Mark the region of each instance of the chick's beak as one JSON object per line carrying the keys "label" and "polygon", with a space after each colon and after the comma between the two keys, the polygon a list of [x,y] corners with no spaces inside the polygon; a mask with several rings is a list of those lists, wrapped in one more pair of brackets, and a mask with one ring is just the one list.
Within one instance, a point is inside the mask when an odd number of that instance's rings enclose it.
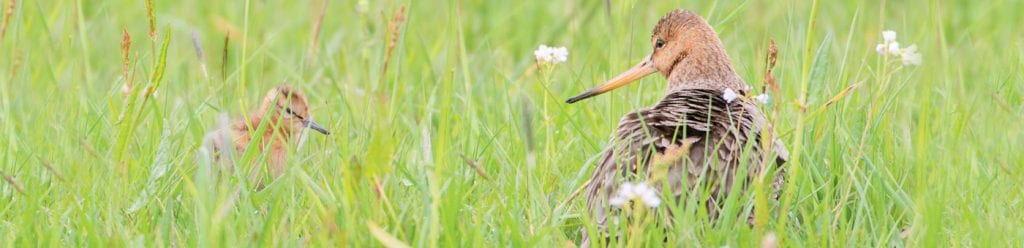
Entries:
{"label": "chick's beak", "polygon": [[657,70],[654,66],[650,56],[649,56],[640,63],[632,68],[610,80],[599,86],[567,100],[567,103],[574,103],[615,89],[633,82],[653,73],[657,72]]}
{"label": "chick's beak", "polygon": [[326,129],[315,122],[311,120],[305,119],[306,120],[302,120],[303,125],[306,127],[310,128],[319,132],[325,135],[329,135],[331,133],[330,132],[326,130]]}

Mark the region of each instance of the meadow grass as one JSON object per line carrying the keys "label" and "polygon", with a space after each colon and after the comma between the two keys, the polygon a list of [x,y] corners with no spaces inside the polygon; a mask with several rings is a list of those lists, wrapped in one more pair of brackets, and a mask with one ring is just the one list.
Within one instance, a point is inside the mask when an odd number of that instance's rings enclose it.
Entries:
{"label": "meadow grass", "polygon": [[[780,49],[775,76],[782,90],[771,98],[776,129],[794,156],[782,204],[772,203],[774,213],[753,226],[727,219],[714,226],[700,215],[677,215],[675,227],[664,232],[654,222],[641,222],[639,235],[619,245],[659,246],[667,236],[671,246],[752,247],[773,233],[783,246],[924,247],[968,246],[1003,247],[1024,245],[1024,42],[1023,1],[607,1],[366,1],[363,9],[358,1],[3,1],[0,55],[0,245],[7,247],[41,246],[390,246],[394,247],[565,246],[579,242],[579,230],[587,221],[582,199],[569,196],[586,181],[621,115],[656,102],[664,92],[664,79],[655,75],[612,93],[569,106],[564,100],[630,67],[650,52],[649,33],[660,16],[677,7],[693,10],[707,18],[720,35],[740,75],[757,89],[761,86],[768,40],[774,38]],[[204,134],[218,127],[217,115],[247,116],[268,89],[284,81],[307,92],[315,119],[334,133],[329,136],[308,134],[301,148],[292,148],[288,172],[261,191],[248,190],[243,180],[215,180],[201,165],[200,148]],[[883,30],[897,30],[901,44],[916,44],[924,57],[923,65],[905,67],[874,52]],[[538,68],[531,53],[541,44],[568,47],[567,63]],[[726,207],[734,213],[752,199],[740,199]],[[246,154],[246,161],[262,159],[260,154]],[[405,18],[393,17],[404,4]],[[122,50],[125,33],[131,45]]]}

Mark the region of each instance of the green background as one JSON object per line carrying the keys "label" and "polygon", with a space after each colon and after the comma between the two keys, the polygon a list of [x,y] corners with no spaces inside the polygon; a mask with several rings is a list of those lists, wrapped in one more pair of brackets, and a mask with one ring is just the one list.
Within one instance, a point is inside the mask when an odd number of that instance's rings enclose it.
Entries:
{"label": "green background", "polygon": [[[785,246],[955,246],[1004,247],[1024,244],[1024,94],[1024,3],[1017,1],[758,1],[578,1],[367,1],[361,12],[357,1],[156,1],[154,5],[156,36],[152,40],[146,1],[2,1],[7,30],[0,42],[0,232],[2,246],[375,246],[404,243],[414,246],[566,246],[578,241],[583,201],[567,199],[587,178],[621,115],[655,103],[664,92],[664,78],[655,75],[611,93],[571,105],[563,101],[630,67],[650,52],[649,33],[661,15],[681,7],[701,14],[717,30],[740,76],[760,89],[768,40],[774,38],[780,50],[775,74],[782,88],[768,107],[778,109],[773,120],[794,158],[786,211],[752,227],[735,220],[713,225],[699,215],[679,215],[677,227],[665,232],[654,225],[638,226],[647,233],[622,246],[662,245],[663,235],[673,237],[668,245],[749,247],[759,245],[766,233],[774,233]],[[198,154],[204,134],[216,128],[220,112],[236,118],[250,113],[267,90],[284,81],[306,92],[314,118],[334,133],[329,136],[309,134],[301,148],[290,149],[290,165],[284,176],[260,191],[247,190],[238,180],[216,180],[203,172]],[[895,30],[902,45],[916,44],[924,58],[921,66],[905,67],[874,52],[883,30]],[[541,44],[568,48],[568,62],[537,70],[532,53]],[[130,64],[137,92],[123,95],[122,31],[131,35]],[[400,27],[393,54],[387,59],[389,21],[402,4],[408,7],[407,19]],[[859,86],[824,108],[827,102],[851,85]],[[735,212],[749,198],[725,206]],[[193,33],[205,56],[197,58]],[[156,95],[147,99],[145,87],[154,87]],[[159,56],[167,37],[166,58]],[[263,160],[258,153],[245,159]]]}

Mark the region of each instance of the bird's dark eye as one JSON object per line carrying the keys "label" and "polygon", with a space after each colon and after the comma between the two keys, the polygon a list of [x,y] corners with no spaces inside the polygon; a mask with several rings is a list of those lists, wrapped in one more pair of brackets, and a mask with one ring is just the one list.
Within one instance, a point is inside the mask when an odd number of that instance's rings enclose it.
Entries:
{"label": "bird's dark eye", "polygon": [[290,109],[291,108],[286,108],[285,110],[287,114],[291,116],[295,116],[297,117],[299,116]]}
{"label": "bird's dark eye", "polygon": [[664,40],[660,39],[657,39],[655,43],[656,48],[662,48],[665,44]]}

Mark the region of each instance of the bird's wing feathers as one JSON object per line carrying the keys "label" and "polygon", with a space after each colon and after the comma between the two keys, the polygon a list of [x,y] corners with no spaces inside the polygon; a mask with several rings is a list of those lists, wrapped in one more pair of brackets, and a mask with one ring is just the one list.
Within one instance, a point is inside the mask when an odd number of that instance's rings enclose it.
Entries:
{"label": "bird's wing feathers", "polygon": [[[676,196],[681,195],[685,189],[693,187],[698,178],[703,174],[705,182],[713,182],[713,189],[720,186],[731,187],[737,167],[741,164],[741,158],[749,158],[749,168],[759,171],[762,153],[759,143],[761,130],[765,127],[766,119],[757,107],[747,99],[739,98],[730,102],[723,99],[719,91],[702,89],[684,89],[672,92],[654,106],[629,113],[621,119],[610,148],[605,151],[587,188],[588,207],[598,224],[605,224],[604,207],[607,198],[621,181],[644,181],[654,171],[665,171],[647,168],[654,164],[666,163],[669,167],[665,175],[652,176],[656,178],[667,178]],[[779,164],[789,155],[777,140],[774,149],[779,155]],[[725,177],[724,185],[718,182],[720,177]],[[748,143],[748,138],[752,138],[758,142]],[[690,182],[684,188],[683,181]],[[656,183],[655,187],[660,188],[660,183]],[[677,151],[682,148],[689,151]],[[688,180],[681,180],[685,175]]]}

